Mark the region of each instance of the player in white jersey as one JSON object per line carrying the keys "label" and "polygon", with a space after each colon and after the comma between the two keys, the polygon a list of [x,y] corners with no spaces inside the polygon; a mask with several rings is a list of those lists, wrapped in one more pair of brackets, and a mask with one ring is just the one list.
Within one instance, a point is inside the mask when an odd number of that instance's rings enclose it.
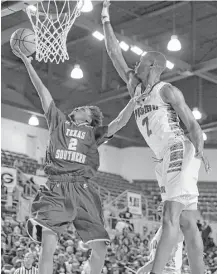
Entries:
{"label": "player in white jersey", "polygon": [[[159,160],[159,162],[156,167],[156,173],[161,192],[162,198],[164,202],[164,210],[162,226],[162,234],[156,251],[156,255],[153,263],[152,274],[161,274],[165,266],[168,261],[172,250],[176,243],[180,227],[184,235],[185,241],[187,246],[188,256],[192,274],[204,274],[203,251],[203,246],[201,238],[196,222],[196,215],[198,196],[197,179],[201,160],[203,160],[207,173],[210,167],[208,162],[203,155],[203,149],[204,145],[202,131],[200,127],[186,103],[182,94],[177,88],[168,83],[161,82],[160,77],[166,67],[166,59],[163,54],[156,52],[149,52],[145,55],[141,57],[140,61],[133,71],[127,65],[122,55],[121,49],[110,24],[109,9],[110,2],[106,0],[103,5],[102,16],[102,20],[107,51],[117,71],[121,77],[126,83],[131,96],[143,94],[143,97],[137,105],[134,112],[137,124],[140,131],[144,138]],[[190,140],[185,136],[179,124],[179,120],[179,116],[189,132]]]}
{"label": "player in white jersey", "polygon": [[[166,265],[163,271],[163,274],[181,274],[182,260],[182,253],[184,237],[183,238],[183,234],[180,229],[179,232],[178,239],[176,244],[172,250],[169,260]],[[161,236],[162,230],[162,226],[160,226],[160,227],[150,243],[150,251],[149,262],[142,267],[138,269],[137,273],[135,274],[145,274],[151,271],[156,252],[157,247]],[[158,211],[161,215],[163,209],[161,205],[160,204]]]}

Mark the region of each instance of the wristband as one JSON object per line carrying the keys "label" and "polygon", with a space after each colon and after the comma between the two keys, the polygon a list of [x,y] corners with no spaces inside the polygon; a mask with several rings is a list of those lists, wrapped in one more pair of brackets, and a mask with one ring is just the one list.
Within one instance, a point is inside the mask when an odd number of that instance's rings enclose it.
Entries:
{"label": "wristband", "polygon": [[102,16],[102,24],[107,23],[105,22],[110,22],[110,20],[109,16]]}

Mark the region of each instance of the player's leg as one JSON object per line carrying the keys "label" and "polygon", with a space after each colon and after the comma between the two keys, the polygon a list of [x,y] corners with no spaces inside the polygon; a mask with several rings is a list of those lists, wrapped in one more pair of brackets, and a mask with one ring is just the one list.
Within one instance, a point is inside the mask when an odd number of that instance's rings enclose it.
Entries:
{"label": "player's leg", "polygon": [[90,270],[91,268],[90,274],[100,274],[104,265],[105,258],[107,251],[107,246],[105,242],[103,241],[97,241],[89,244],[89,245],[92,249],[91,255],[89,260],[90,262]]}
{"label": "player's leg", "polygon": [[[72,220],[72,213],[67,210],[66,203],[69,204],[68,201],[65,191],[69,183],[65,182],[64,183],[50,182],[47,183],[47,187],[42,187],[36,196],[32,204],[32,214],[37,217],[28,220],[27,225],[27,231],[31,239],[38,242],[42,242],[42,248],[40,256],[39,265],[39,274],[53,274],[53,255],[55,251],[57,243],[57,235],[64,232],[66,228],[68,223]],[[74,196],[72,192],[66,194],[71,196]],[[73,205],[70,205],[71,211],[73,211]]]}
{"label": "player's leg", "polygon": [[165,200],[164,205],[162,224],[162,232],[156,252],[154,262],[153,261],[152,273],[159,274],[161,274],[170,257],[172,250],[178,239],[179,232],[180,226],[179,221],[181,213],[184,207],[184,205],[178,202],[174,201],[166,201]]}
{"label": "player's leg", "polygon": [[180,215],[185,205],[179,202],[179,199],[173,199],[173,197],[177,197],[181,194],[180,187],[180,178],[181,166],[183,155],[183,147],[182,143],[177,143],[172,146],[167,150],[165,154],[162,162],[157,164],[155,169],[156,175],[161,192],[161,196],[164,203],[163,213],[162,220],[162,232],[156,252],[154,261],[152,269],[152,273],[161,274],[170,257],[173,248],[177,241],[180,228],[179,221]]}
{"label": "player's leg", "polygon": [[39,259],[39,273],[42,274],[52,274],[53,272],[53,257],[57,244],[57,235],[53,232],[50,230],[44,229],[46,230],[42,230],[42,240],[41,251]]}
{"label": "player's leg", "polygon": [[182,181],[185,191],[192,195],[187,198],[187,202],[185,210],[182,213],[180,217],[180,223],[187,247],[188,255],[192,274],[196,274],[204,273],[203,252],[203,245],[199,231],[197,225],[197,218],[196,220],[197,213],[198,191],[197,184],[197,180],[201,162],[194,157],[195,153],[194,147],[188,140],[185,143],[186,150],[186,154],[185,159],[183,166],[183,172]]}
{"label": "player's leg", "polygon": [[83,183],[76,183],[75,187],[77,194],[77,215],[73,223],[79,235],[83,241],[91,246],[92,250],[90,261],[90,274],[100,274],[102,270],[107,250],[106,242],[109,242],[109,236],[107,232],[104,227],[103,214],[101,203],[99,196],[91,184]]}
{"label": "player's leg", "polygon": [[184,235],[185,241],[187,248],[189,263],[191,271],[192,274],[204,274],[205,268],[203,258],[203,244],[201,235],[197,226],[197,217],[196,215],[197,211],[195,210],[186,210],[181,213],[180,220],[180,226],[182,231]]}

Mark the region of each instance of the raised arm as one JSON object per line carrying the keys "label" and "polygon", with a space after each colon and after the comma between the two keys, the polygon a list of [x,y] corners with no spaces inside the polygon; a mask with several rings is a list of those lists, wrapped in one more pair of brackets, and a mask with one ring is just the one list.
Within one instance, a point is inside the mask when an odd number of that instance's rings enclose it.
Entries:
{"label": "raised arm", "polygon": [[107,135],[108,137],[113,135],[117,132],[123,127],[125,126],[131,117],[132,114],[135,106],[136,104],[136,102],[135,98],[132,98],[126,106],[119,114],[116,119],[113,120],[108,126],[108,131]]}
{"label": "raised arm", "polygon": [[186,103],[184,98],[183,95],[180,90],[173,86],[169,84],[164,86],[161,90],[161,96],[164,101],[172,106],[182,121],[185,125],[189,133],[190,139],[193,144],[195,148],[195,157],[201,158],[202,159],[205,166],[206,171],[208,172],[210,168],[209,165],[208,161],[204,158],[203,152],[204,146],[203,133],[200,126],[195,119],[192,113],[192,112]]}
{"label": "raised arm", "polygon": [[14,52],[14,54],[21,58],[21,59],[26,67],[27,70],[31,80],[34,86],[37,91],[41,101],[44,112],[47,113],[50,105],[52,101],[53,100],[51,95],[47,88],[46,88],[37,74],[31,63],[32,58],[27,58],[17,47],[16,52]]}
{"label": "raised arm", "polygon": [[128,86],[128,89],[132,97],[132,95],[133,91],[130,90],[134,88],[132,87],[131,83],[132,78],[134,78],[134,71],[128,67],[124,58],[123,57],[122,52],[112,27],[110,23],[109,8],[110,3],[109,0],[105,0],[103,4],[102,16],[102,20],[105,39],[105,43],[108,54],[112,60],[113,64],[117,71],[120,76],[123,80]]}

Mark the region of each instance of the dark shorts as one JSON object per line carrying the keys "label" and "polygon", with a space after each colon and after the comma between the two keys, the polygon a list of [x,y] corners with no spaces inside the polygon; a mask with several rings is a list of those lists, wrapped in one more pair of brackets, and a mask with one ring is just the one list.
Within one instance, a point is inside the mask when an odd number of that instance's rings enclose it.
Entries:
{"label": "dark shorts", "polygon": [[62,176],[53,176],[46,183],[47,187],[42,187],[38,192],[32,204],[32,213],[34,217],[27,222],[27,230],[31,238],[36,241],[41,242],[42,238],[42,227],[47,228],[55,232],[58,236],[62,233],[66,231],[67,226],[71,223],[73,223],[76,230],[82,241],[86,243],[96,240],[109,241],[109,236],[104,227],[103,212],[100,197],[92,185],[85,178],[80,176],[63,178]]}

